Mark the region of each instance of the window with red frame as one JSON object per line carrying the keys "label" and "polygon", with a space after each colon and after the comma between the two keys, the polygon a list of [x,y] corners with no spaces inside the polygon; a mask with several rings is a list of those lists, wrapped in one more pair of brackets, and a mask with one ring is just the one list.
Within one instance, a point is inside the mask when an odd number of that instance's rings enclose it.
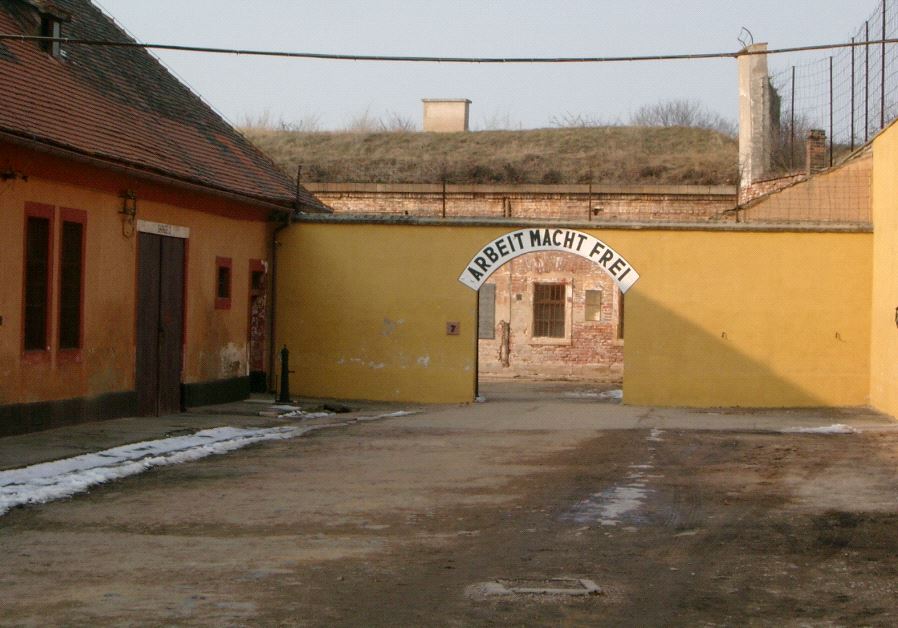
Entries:
{"label": "window with red frame", "polygon": [[81,349],[83,345],[83,300],[86,213],[78,210],[63,209],[61,215],[59,286],[59,316],[58,345],[61,350],[74,350]]}
{"label": "window with red frame", "polygon": [[35,204],[27,204],[25,214],[25,249],[24,270],[23,347],[25,351],[45,351],[49,349],[49,328],[51,293],[51,266],[53,223],[53,207]]}
{"label": "window with red frame", "polygon": [[216,257],[216,288],[215,309],[230,309],[231,305],[232,273],[232,258]]}

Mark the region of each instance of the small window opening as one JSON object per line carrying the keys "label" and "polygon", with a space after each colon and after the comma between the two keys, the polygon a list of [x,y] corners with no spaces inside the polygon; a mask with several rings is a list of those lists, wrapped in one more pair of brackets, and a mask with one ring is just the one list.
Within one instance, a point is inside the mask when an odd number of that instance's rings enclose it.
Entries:
{"label": "small window opening", "polygon": [[597,322],[602,320],[603,291],[599,289],[585,290],[585,320],[588,321]]}
{"label": "small window opening", "polygon": [[264,271],[253,271],[251,277],[251,288],[254,290],[264,290],[265,286],[265,275]]}
{"label": "small window opening", "polygon": [[[62,21],[56,16],[48,14],[41,15],[41,37],[51,37],[57,39],[61,38],[62,34]],[[62,57],[61,45],[59,41],[43,41],[41,44],[43,49],[56,59]]]}
{"label": "small window opening", "polygon": [[216,309],[229,309],[231,306],[231,292],[232,276],[231,274],[232,262],[231,258],[216,257],[216,292],[215,305]]}

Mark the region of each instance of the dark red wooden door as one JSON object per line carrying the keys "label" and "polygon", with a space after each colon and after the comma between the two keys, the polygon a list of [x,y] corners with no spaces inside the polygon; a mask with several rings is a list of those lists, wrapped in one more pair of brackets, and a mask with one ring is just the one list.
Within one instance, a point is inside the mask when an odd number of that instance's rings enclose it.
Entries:
{"label": "dark red wooden door", "polygon": [[181,379],[183,338],[184,240],[140,232],[139,241],[136,382],[140,415],[151,416],[179,412],[181,408]]}

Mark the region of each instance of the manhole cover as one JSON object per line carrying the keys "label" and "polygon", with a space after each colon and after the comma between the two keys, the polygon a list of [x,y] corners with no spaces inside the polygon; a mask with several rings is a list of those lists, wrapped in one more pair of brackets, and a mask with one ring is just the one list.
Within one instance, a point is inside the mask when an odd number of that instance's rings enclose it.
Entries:
{"label": "manhole cover", "polygon": [[534,595],[555,596],[584,596],[601,594],[602,590],[593,580],[581,578],[548,578],[544,579],[499,579],[489,582],[480,583],[469,588],[469,594],[484,596]]}

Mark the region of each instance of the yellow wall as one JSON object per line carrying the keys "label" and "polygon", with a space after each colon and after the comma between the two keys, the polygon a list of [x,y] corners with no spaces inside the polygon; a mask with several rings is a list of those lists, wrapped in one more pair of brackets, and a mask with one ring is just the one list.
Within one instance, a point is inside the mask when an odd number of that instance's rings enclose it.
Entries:
{"label": "yellow wall", "polygon": [[892,125],[874,140],[873,191],[873,219],[874,223],[872,304],[871,321],[871,402],[876,408],[898,417],[898,329],[896,325],[896,308],[898,304],[898,127]]}
{"label": "yellow wall", "polygon": [[[117,193],[53,181],[30,174],[28,180],[0,181],[0,266],[6,274],[0,284],[0,405],[95,396],[134,389],[137,236],[124,237],[122,219],[118,212],[123,204]],[[146,200],[138,187],[138,219],[189,227],[185,370],[181,381],[191,383],[247,375],[247,322],[250,258],[267,259],[269,226],[263,221],[238,220],[161,202]],[[72,208],[87,211],[83,352],[80,361],[62,359],[55,349],[58,320],[58,266],[53,269],[53,301],[51,305],[51,350],[45,359],[34,362],[24,359],[21,353],[24,203],[29,202],[48,204],[57,208],[53,259],[58,259],[58,207]],[[224,256],[233,258],[232,309],[214,310],[215,256]],[[27,173],[27,164],[13,164]]]}
{"label": "yellow wall", "polygon": [[627,404],[713,406],[839,406],[867,404],[869,376],[869,330],[870,234],[657,231],[608,233],[609,243],[629,259],[642,277],[627,295],[624,370],[624,396]]}
{"label": "yellow wall", "polygon": [[[871,278],[871,235],[867,233],[790,233],[731,231],[588,230],[626,257],[642,277],[626,296],[625,403],[653,405],[720,406],[796,406],[865,404],[869,393],[869,289]],[[476,293],[458,283],[457,276],[480,247],[512,228],[489,227],[300,223],[282,232],[279,253],[278,342],[291,348],[291,391],[312,396],[442,402],[470,402],[474,393]],[[460,321],[461,335],[446,336],[446,321]]]}
{"label": "yellow wall", "polygon": [[[472,250],[464,245],[475,242],[464,228],[431,228],[395,225],[341,225],[305,224],[291,226],[278,236],[277,347],[286,344],[291,353],[291,393],[336,398],[442,402],[471,401],[474,395],[476,359],[476,293],[455,280]],[[459,322],[461,334],[452,336],[446,334],[446,322]]]}

